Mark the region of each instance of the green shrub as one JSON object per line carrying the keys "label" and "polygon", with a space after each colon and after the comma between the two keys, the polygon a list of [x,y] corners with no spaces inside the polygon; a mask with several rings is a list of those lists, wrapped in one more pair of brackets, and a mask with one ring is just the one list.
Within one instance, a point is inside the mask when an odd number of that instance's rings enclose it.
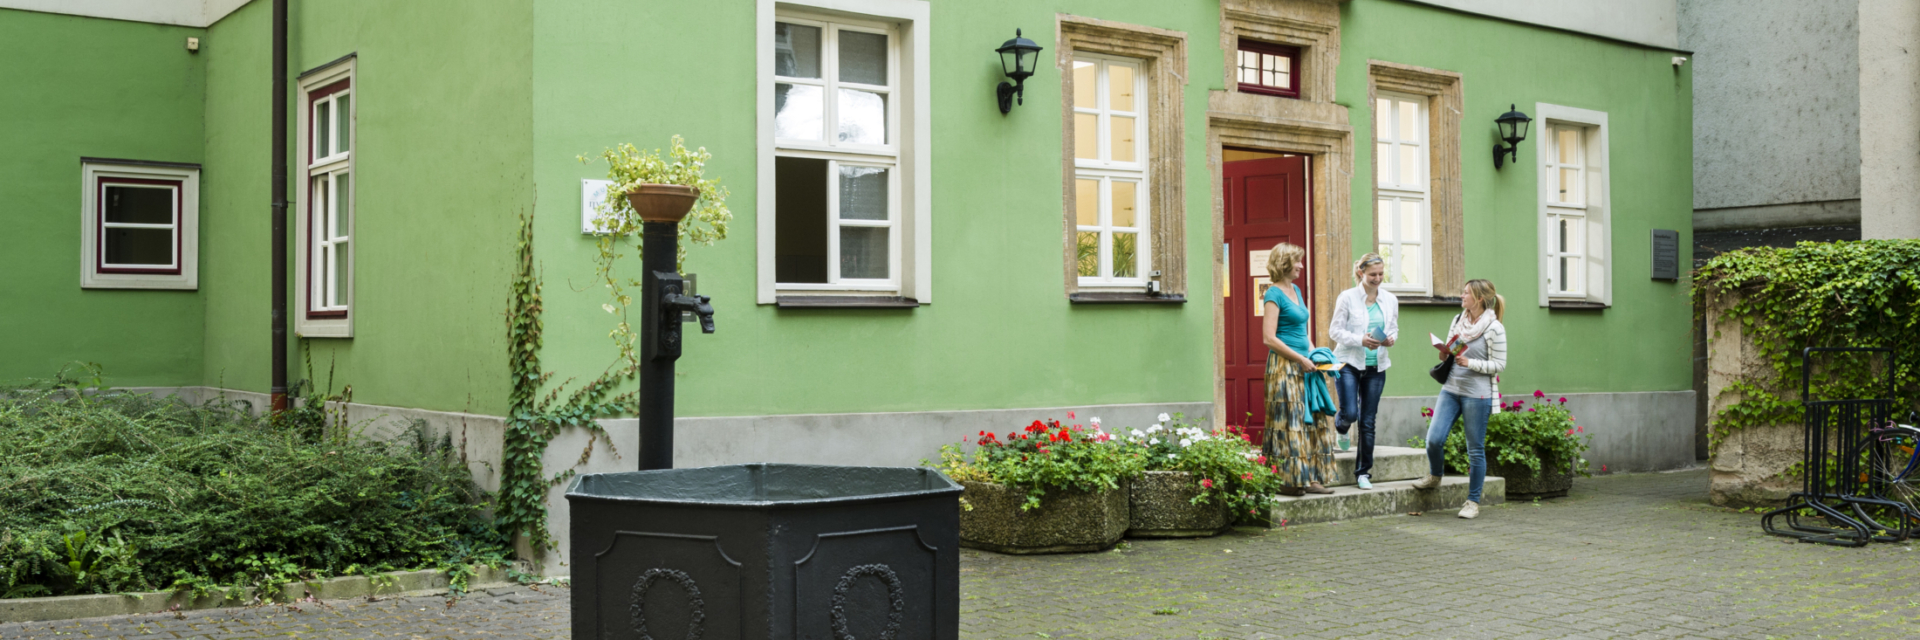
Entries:
{"label": "green shrub", "polygon": [[473,485],[468,469],[451,455],[446,440],[434,441],[416,424],[411,436],[384,443],[346,436],[329,437],[308,420],[272,420],[252,415],[244,406],[215,402],[195,407],[177,399],[45,385],[0,390],[0,510],[0,597],[120,592],[186,586],[203,592],[236,586],[269,586],[290,580],[399,569],[443,568],[472,563],[503,564],[507,550],[504,538],[477,516],[487,496]]}

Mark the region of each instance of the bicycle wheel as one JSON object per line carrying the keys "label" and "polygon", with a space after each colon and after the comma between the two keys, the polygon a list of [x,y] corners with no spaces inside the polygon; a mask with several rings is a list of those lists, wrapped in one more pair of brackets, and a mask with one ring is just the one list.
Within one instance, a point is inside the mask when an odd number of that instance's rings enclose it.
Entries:
{"label": "bicycle wheel", "polygon": [[1857,458],[1862,464],[1866,491],[1870,496],[1895,504],[1883,506],[1868,506],[1863,513],[1887,531],[1910,536],[1920,535],[1920,440],[1913,432],[1901,430],[1870,435],[1856,447]]}

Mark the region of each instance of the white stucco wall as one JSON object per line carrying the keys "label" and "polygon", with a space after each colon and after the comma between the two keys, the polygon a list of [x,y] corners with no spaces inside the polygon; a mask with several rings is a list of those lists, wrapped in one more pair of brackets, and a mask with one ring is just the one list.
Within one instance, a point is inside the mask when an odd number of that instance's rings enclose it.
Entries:
{"label": "white stucco wall", "polygon": [[1861,194],[1861,74],[1858,17],[1852,2],[1806,2],[1802,0],[1680,0],[1679,47],[1693,51],[1694,175],[1695,229],[1700,230],[1845,224],[1858,220]]}
{"label": "white stucco wall", "polygon": [[1678,10],[1675,0],[1411,0],[1415,2],[1595,35],[1664,48],[1681,48],[1676,32]]}
{"label": "white stucco wall", "polygon": [[1861,238],[1920,238],[1920,3],[1912,0],[1861,0],[1859,4],[1860,24],[1858,47],[1859,64],[1861,180],[1862,193],[1861,216]]}
{"label": "white stucco wall", "polygon": [[207,27],[246,4],[249,0],[0,0],[0,8],[13,9],[195,27]]}

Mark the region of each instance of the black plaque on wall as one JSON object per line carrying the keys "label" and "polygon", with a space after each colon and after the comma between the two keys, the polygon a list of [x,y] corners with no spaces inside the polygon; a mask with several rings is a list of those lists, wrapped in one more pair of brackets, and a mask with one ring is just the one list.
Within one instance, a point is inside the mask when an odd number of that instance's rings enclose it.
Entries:
{"label": "black plaque on wall", "polygon": [[1656,280],[1677,281],[1679,268],[1679,235],[1677,231],[1656,229],[1651,231],[1651,279]]}

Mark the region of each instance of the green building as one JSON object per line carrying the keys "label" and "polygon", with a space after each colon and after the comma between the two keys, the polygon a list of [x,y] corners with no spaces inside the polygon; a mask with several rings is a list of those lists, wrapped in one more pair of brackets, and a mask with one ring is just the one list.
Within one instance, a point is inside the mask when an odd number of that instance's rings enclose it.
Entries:
{"label": "green building", "polygon": [[[113,385],[265,403],[272,378],[272,119],[287,121],[289,375],[328,393],[352,388],[346,411],[377,436],[415,417],[453,433],[483,485],[494,486],[512,384],[507,323],[521,217],[533,219],[533,258],[545,288],[543,366],[557,380],[590,380],[618,362],[584,209],[606,165],[577,159],[623,143],[655,149],[677,134],[714,154],[706,170],[732,190],[730,237],[688,250],[686,268],[714,303],[719,333],[691,336],[679,364],[677,458],[681,466],[760,461],[907,465],[962,437],[1072,412],[1138,426],[1167,411],[1243,425],[1259,409],[1258,290],[1263,252],[1282,239],[1310,248],[1308,289],[1320,332],[1360,253],[1387,253],[1403,331],[1381,418],[1384,444],[1420,433],[1419,409],[1432,401],[1423,333],[1443,333],[1467,278],[1490,278],[1506,297],[1511,349],[1503,390],[1566,396],[1594,439],[1595,469],[1646,470],[1691,465],[1695,428],[1687,274],[1659,274],[1653,232],[1670,229],[1688,247],[1692,196],[1690,65],[1675,44],[1673,1],[1575,1],[1545,7],[1521,0],[727,0],[700,3],[594,0],[290,0],[287,113],[275,115],[270,0],[0,0],[0,48],[8,61],[0,105],[7,286],[0,289],[0,381],[49,376],[72,362],[99,363]],[[996,49],[1018,31],[1045,49],[1007,114],[995,90],[1007,78]],[[583,471],[631,469],[638,440],[632,416],[602,419],[614,447],[598,446]],[[1496,162],[1497,118],[1512,108],[1533,119],[1517,149]],[[571,429],[550,445],[547,471],[566,469],[589,443],[586,429]]]}

